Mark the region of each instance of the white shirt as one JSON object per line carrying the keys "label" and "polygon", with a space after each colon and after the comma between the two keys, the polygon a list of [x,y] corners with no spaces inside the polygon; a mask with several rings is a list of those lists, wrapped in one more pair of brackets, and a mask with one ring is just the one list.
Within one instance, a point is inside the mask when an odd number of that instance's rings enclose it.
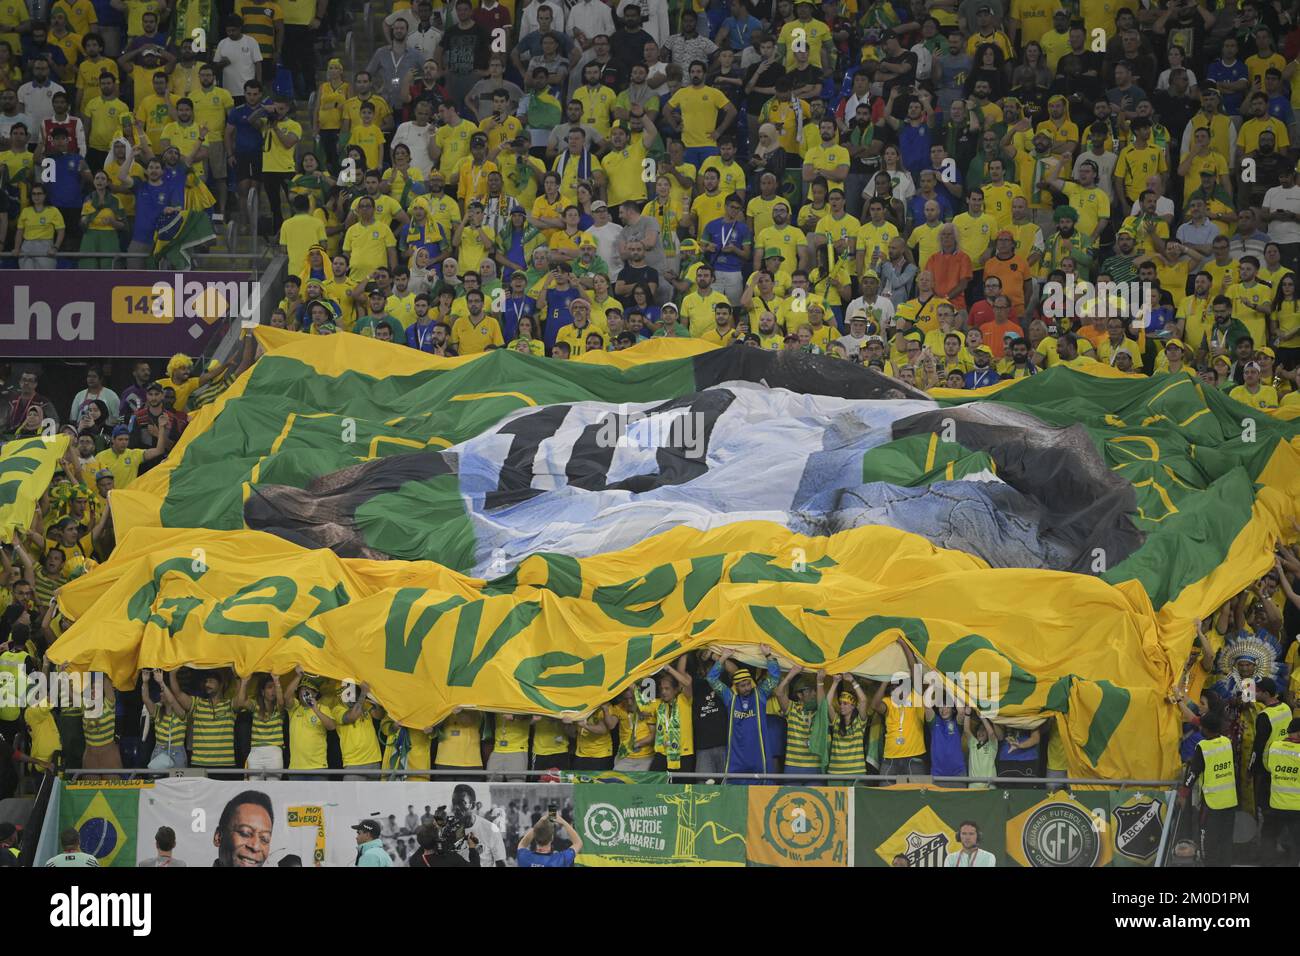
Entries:
{"label": "white shirt", "polygon": [[587,231],[596,240],[598,256],[607,264],[611,279],[615,278],[624,265],[618,254],[618,243],[623,227],[611,221],[600,227],[590,227]]}
{"label": "white shirt", "polygon": [[[1293,186],[1288,189],[1281,186],[1276,186],[1267,190],[1263,202],[1263,209],[1270,211],[1286,211],[1291,213],[1300,214],[1300,186]],[[1268,223],[1268,233],[1271,240],[1280,244],[1291,244],[1300,243],[1300,223],[1288,221],[1275,220]]]}
{"label": "white shirt", "polygon": [[[1173,217],[1175,211],[1173,201],[1168,197],[1163,196],[1158,198],[1155,212],[1156,216],[1162,218],[1169,217]],[[1142,211],[1142,204],[1140,199],[1134,202],[1130,214],[1132,216],[1138,216]]]}
{"label": "white shirt", "polygon": [[598,35],[611,36],[615,29],[612,15],[608,6],[601,0],[577,0],[570,7],[567,23],[567,32],[576,39],[577,32],[581,31],[589,43]]}
{"label": "white shirt", "polygon": [[543,6],[548,7],[552,10],[553,16],[552,29],[562,33],[566,31],[566,10],[563,4],[553,0],[542,0],[542,2],[535,2],[524,9],[522,13],[518,36],[522,38],[538,30],[537,10]]}
{"label": "white shirt", "polygon": [[244,84],[256,77],[255,64],[262,62],[262,57],[259,45],[253,38],[246,35],[237,40],[227,37],[222,39],[216,49],[216,59],[220,60],[224,58],[230,61],[222,70],[222,85],[238,102],[244,93]]}
{"label": "white shirt", "polygon": [[[505,862],[506,856],[503,837],[501,833],[491,822],[482,816],[476,814],[474,822],[467,832],[474,835],[479,845],[480,867],[493,867],[498,860]],[[469,859],[468,848],[461,851],[465,859]]]}
{"label": "white shirt", "polygon": [[884,328],[892,326],[895,309],[892,299],[878,294],[874,301],[870,302],[863,296],[859,296],[850,302],[845,312],[846,317],[865,310],[870,321],[875,321],[874,312],[878,311],[880,315],[879,320],[882,327],[874,333],[884,336]]}
{"label": "white shirt", "polygon": [[971,855],[960,849],[946,855],[943,866],[947,868],[968,867],[996,867],[996,858],[991,852],[977,848],[972,859]]}
{"label": "white shirt", "polygon": [[429,59],[436,59],[437,49],[444,32],[431,23],[427,30],[421,30],[417,23],[410,27],[406,41],[408,46],[417,51],[423,62]]}
{"label": "white shirt", "polygon": [[429,144],[435,128],[430,124],[421,127],[414,121],[407,121],[398,126],[391,143],[392,147],[403,143],[410,150],[412,166],[418,168],[426,179],[433,166],[433,162],[429,155]]}
{"label": "white shirt", "polygon": [[29,135],[29,143],[39,130],[39,125],[35,124],[32,118],[21,110],[11,117],[0,113],[0,139],[8,140],[13,125],[21,123],[27,128]]}
{"label": "white shirt", "polygon": [[[18,88],[17,95],[20,106],[38,125],[46,119],[52,118],[54,114],[52,99],[56,93],[67,93],[62,86],[50,80],[43,87],[29,81]],[[28,131],[34,139],[41,131],[37,129]]]}
{"label": "white shirt", "polygon": [[[640,7],[642,15],[647,18],[641,27],[661,46],[673,35],[670,29],[666,2],[647,2],[647,0],[620,0],[617,7],[617,14],[621,23],[624,10],[629,6],[635,3]],[[705,23],[707,29],[707,19]]]}

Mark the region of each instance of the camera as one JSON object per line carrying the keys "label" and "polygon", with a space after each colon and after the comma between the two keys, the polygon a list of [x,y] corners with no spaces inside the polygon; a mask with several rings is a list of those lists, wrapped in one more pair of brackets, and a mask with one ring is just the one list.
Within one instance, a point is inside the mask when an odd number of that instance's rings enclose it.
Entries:
{"label": "camera", "polygon": [[453,807],[449,814],[446,805],[440,805],[434,812],[434,823],[439,832],[439,848],[443,853],[457,850],[464,841],[467,832],[474,822],[467,808]]}

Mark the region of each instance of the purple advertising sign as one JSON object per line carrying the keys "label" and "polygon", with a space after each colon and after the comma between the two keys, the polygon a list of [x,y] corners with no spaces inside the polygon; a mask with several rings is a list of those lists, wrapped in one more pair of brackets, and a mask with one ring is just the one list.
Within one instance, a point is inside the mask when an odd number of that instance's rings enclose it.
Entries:
{"label": "purple advertising sign", "polygon": [[230,318],[252,325],[260,316],[260,285],[246,273],[88,270],[0,270],[0,358],[47,358],[165,357],[180,352],[197,355]]}

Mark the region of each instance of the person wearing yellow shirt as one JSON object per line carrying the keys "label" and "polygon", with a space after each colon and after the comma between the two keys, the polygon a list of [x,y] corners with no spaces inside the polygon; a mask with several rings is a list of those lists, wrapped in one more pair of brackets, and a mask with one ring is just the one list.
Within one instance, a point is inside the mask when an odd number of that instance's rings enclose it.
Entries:
{"label": "person wearing yellow shirt", "polygon": [[1259,263],[1255,257],[1247,255],[1237,260],[1239,280],[1229,285],[1224,293],[1232,302],[1232,316],[1246,327],[1255,343],[1262,344],[1269,342],[1268,330],[1277,290],[1257,279]]}
{"label": "person wearing yellow shirt", "polygon": [[940,218],[940,207],[936,200],[928,200],[924,206],[925,220],[913,229],[907,240],[908,245],[917,249],[915,260],[919,269],[924,269],[930,257],[939,251],[939,234],[944,224]]}
{"label": "person wearing yellow shirt", "polygon": [[953,224],[956,230],[960,250],[966,253],[977,272],[981,269],[983,260],[999,230],[996,218],[984,209],[984,194],[981,188],[972,188],[967,195],[968,211],[954,217]]}
{"label": "person wearing yellow shirt", "polygon": [[1090,159],[1080,163],[1077,181],[1063,179],[1059,174],[1049,181],[1049,188],[1055,193],[1061,194],[1069,200],[1068,204],[1079,213],[1076,229],[1089,244],[1096,244],[1109,223],[1111,211],[1111,202],[1106,192],[1097,185],[1099,173],[1097,164]]}
{"label": "person wearing yellow shirt", "polygon": [[142,124],[150,146],[154,152],[161,152],[160,142],[163,128],[173,119],[174,99],[167,90],[168,79],[165,73],[155,73],[152,78],[152,92],[142,96],[138,94],[135,115],[138,124]]}
{"label": "person wearing yellow shirt", "polygon": [[846,212],[846,200],[842,190],[837,188],[830,191],[828,201],[829,211],[819,217],[809,238],[812,245],[810,253],[824,246],[829,245],[832,257],[830,261],[837,263],[846,258],[856,263],[855,248],[857,238],[862,228],[859,220]]}
{"label": "person wearing yellow shirt", "polygon": [[1017,197],[1027,198],[1024,189],[1018,184],[1005,180],[1006,164],[1001,158],[989,159],[985,166],[985,173],[988,181],[981,187],[984,195],[985,210],[997,220],[999,230],[1011,228],[1013,216],[1013,202]]}
{"label": "person wearing yellow shirt", "polygon": [[837,131],[835,122],[830,119],[822,119],[818,125],[820,142],[809,149],[804,157],[802,176],[804,183],[810,183],[819,177],[823,177],[831,183],[842,183],[847,179],[850,163],[850,158],[847,148],[836,143]]}
{"label": "person wearing yellow shirt", "polygon": [[349,279],[361,284],[368,282],[372,272],[381,265],[394,270],[397,264],[396,241],[390,228],[375,218],[375,200],[366,194],[353,203],[358,220],[345,231],[342,250],[349,258]]}
{"label": "person wearing yellow shirt", "polygon": [[724,216],[726,204],[726,195],[719,188],[720,176],[715,168],[700,173],[703,189],[692,203],[689,217],[691,234],[702,237],[709,224]]}
{"label": "person wearing yellow shirt", "polygon": [[1274,409],[1279,407],[1279,399],[1277,391],[1274,386],[1261,383],[1261,367],[1256,361],[1249,361],[1243,367],[1244,384],[1233,388],[1229,393],[1229,398],[1258,410]]}
{"label": "person wearing yellow shirt", "polygon": [[1261,23],[1254,31],[1253,35],[1256,45],[1256,54],[1245,58],[1245,63],[1250,79],[1250,88],[1254,91],[1264,92],[1267,70],[1276,69],[1280,72],[1286,68],[1287,60],[1274,49],[1274,40],[1272,32]]}
{"label": "person wearing yellow shirt", "polygon": [[457,250],[457,257],[462,273],[475,272],[484,260],[494,255],[495,243],[495,232],[484,223],[484,205],[475,199],[468,204],[465,220],[457,223],[452,234],[452,244]]}
{"label": "person wearing yellow shirt", "polygon": [[1267,95],[1262,93],[1251,94],[1245,106],[1250,117],[1243,122],[1238,132],[1237,139],[1238,154],[1243,156],[1256,152],[1259,147],[1260,136],[1266,131],[1271,131],[1275,138],[1275,148],[1279,153],[1287,150],[1290,145],[1289,135],[1286,125],[1276,118],[1267,114]]}
{"label": "person wearing yellow shirt", "polygon": [[601,160],[607,180],[608,206],[615,209],[628,200],[645,201],[647,191],[645,178],[647,152],[654,144],[657,135],[653,122],[647,122],[643,116],[638,120],[643,129],[636,136],[622,121],[614,123],[609,133],[610,149]]}
{"label": "person wearing yellow shirt", "polygon": [[488,144],[487,136],[481,132],[476,132],[470,138],[470,154],[460,161],[451,179],[451,185],[460,200],[467,204],[477,201],[486,202],[489,193],[488,184],[489,175],[494,172],[499,172],[497,165],[487,158]]}
{"label": "person wearing yellow shirt", "polygon": [[697,61],[688,67],[689,84],[677,90],[668,100],[664,113],[672,127],[679,131],[685,148],[684,157],[686,162],[699,167],[705,159],[718,153],[717,140],[735,119],[737,112],[735,107],[720,89],[704,85],[706,65]]}
{"label": "person wearing yellow shirt", "polygon": [[1167,151],[1150,143],[1151,121],[1138,116],[1130,124],[1133,141],[1120,152],[1114,172],[1115,194],[1124,197],[1128,204],[1135,203],[1146,186],[1148,177],[1155,175],[1166,176],[1168,169],[1166,157]]}
{"label": "person wearing yellow shirt", "polygon": [[[884,680],[876,690],[870,704],[871,709],[883,718],[882,756],[881,773],[892,776],[900,775],[917,776],[928,772],[925,756],[925,707],[919,693],[915,690],[910,691],[910,699],[900,702],[899,698],[908,696],[905,687],[891,688],[890,682]],[[906,658],[907,674],[919,672],[920,667],[910,646],[899,640],[898,645]]]}
{"label": "person wearing yellow shirt", "polygon": [[714,272],[712,266],[705,264],[700,264],[695,274],[696,289],[684,296],[680,309],[681,317],[689,326],[692,337],[702,338],[706,332],[715,327],[716,321],[715,306],[721,304],[731,306],[726,296],[714,287]]}
{"label": "person wearing yellow shirt", "polygon": [[457,709],[436,728],[437,749],[434,769],[482,769],[483,712],[466,709]]}
{"label": "person wearing yellow shirt", "polygon": [[780,50],[784,55],[786,70],[795,69],[795,54],[802,51],[807,51],[810,64],[819,68],[823,65],[822,56],[823,47],[833,41],[829,26],[824,22],[814,18],[814,5],[806,0],[802,0],[796,7],[796,18],[785,23],[778,35],[777,43]]}
{"label": "person wearing yellow shirt", "polygon": [[552,165],[552,171],[560,177],[560,193],[569,204],[578,202],[577,189],[579,182],[595,182],[599,189],[607,182],[602,162],[587,144],[585,131],[579,126],[575,126],[568,130],[566,148],[557,155]]}
{"label": "person wearing yellow shirt", "polygon": [[[1051,31],[1057,15],[1065,13],[1058,0],[1011,0],[1009,13],[1018,34],[1017,48],[1022,49],[1028,42],[1038,42],[1042,47],[1044,35]],[[1048,67],[1055,73],[1055,63],[1051,62]],[[1065,39],[1068,46],[1068,33]]]}
{"label": "person wearing yellow shirt", "polygon": [[493,748],[486,765],[490,781],[514,781],[521,778],[506,775],[525,773],[528,769],[529,740],[532,724],[530,716],[523,714],[497,713],[492,715],[493,723]]}
{"label": "person wearing yellow shirt", "polygon": [[1047,134],[1053,145],[1053,151],[1059,151],[1055,148],[1062,143],[1070,144],[1076,148],[1080,142],[1080,134],[1078,126],[1070,118],[1068,111],[1068,102],[1064,96],[1058,94],[1049,98],[1047,105],[1047,118],[1038,123],[1034,132]]}
{"label": "person wearing yellow shirt", "polygon": [[1210,187],[1227,184],[1228,168],[1226,157],[1212,150],[1209,127],[1199,127],[1192,131],[1192,147],[1179,163],[1178,174],[1184,178],[1184,205],[1188,204],[1192,195],[1204,184],[1203,173],[1209,173],[1212,178],[1209,183]]}
{"label": "person wearing yellow shirt", "polygon": [[493,317],[484,313],[484,296],[480,290],[473,289],[466,293],[465,298],[468,314],[457,319],[452,327],[451,341],[460,355],[477,354],[487,350],[490,346],[501,347],[505,344],[499,322]]}
{"label": "person wearing yellow shirt", "polygon": [[617,97],[615,91],[601,82],[602,66],[595,62],[587,62],[582,71],[583,85],[573,92],[571,99],[579,102],[583,105],[582,124],[595,128],[602,139],[608,139],[610,131],[612,111]]}
{"label": "person wearing yellow shirt", "polygon": [[746,217],[752,233],[756,237],[773,224],[772,210],[777,203],[786,205],[788,212],[789,204],[787,199],[777,192],[779,183],[775,174],[768,172],[761,175],[759,182],[759,194],[749,199],[746,206]]}
{"label": "person wearing yellow shirt", "polygon": [[71,31],[83,36],[92,31],[98,24],[98,17],[94,4],[89,0],[56,0],[51,9],[51,23],[57,15],[61,14]]}
{"label": "person wearing yellow shirt", "polygon": [[1108,37],[1113,37],[1116,31],[1116,14],[1124,5],[1122,0],[1080,0],[1078,7],[1078,16],[1083,19],[1087,36],[1092,38],[1094,29],[1102,29]]}
{"label": "person wearing yellow shirt", "polygon": [[734,320],[731,305],[726,302],[717,302],[713,306],[714,321],[712,326],[701,333],[698,337],[704,342],[721,347],[731,345],[738,335]]}
{"label": "person wearing yellow shirt", "polygon": [[719,145],[720,155],[707,157],[700,168],[700,172],[711,169],[717,172],[719,179],[719,189],[724,195],[737,194],[744,200],[747,195],[747,179],[744,169],[736,160],[736,143],[734,138],[730,136],[720,137]]}
{"label": "person wearing yellow shirt", "polygon": [[976,27],[966,41],[966,53],[974,58],[979,48],[985,45],[992,45],[1001,51],[1004,60],[1012,60],[1014,55],[1010,40],[1004,32],[997,28],[991,7],[981,7],[976,16]]}
{"label": "person wearing yellow shirt", "polygon": [[781,256],[781,270],[793,275],[796,270],[806,267],[810,254],[808,240],[806,234],[790,222],[790,208],[783,199],[772,207],[773,225],[766,228],[758,236],[755,245],[755,268],[761,267],[765,254],[761,254],[766,250],[777,249]]}
{"label": "person wearing yellow shirt", "polygon": [[37,182],[30,187],[30,204],[22,209],[17,219],[14,252],[18,255],[20,268],[56,268],[56,260],[51,256],[62,246],[66,229],[62,214],[56,207],[46,205],[47,193],[43,183]]}
{"label": "person wearing yellow shirt", "polygon": [[862,274],[866,269],[878,269],[889,257],[889,246],[892,239],[900,237],[897,226],[885,218],[885,206],[883,201],[874,197],[868,204],[868,220],[861,225],[855,244],[858,274]]}
{"label": "person wearing yellow shirt", "polygon": [[766,102],[759,118],[776,126],[778,132],[777,143],[789,154],[802,154],[804,139],[804,129],[811,121],[812,110],[809,101],[793,97],[791,82],[788,77],[780,77],[776,82],[777,95]]}
{"label": "person wearing yellow shirt", "polygon": [[87,134],[88,160],[93,169],[97,162],[101,165],[114,140],[123,135],[123,117],[130,117],[130,108],[118,95],[118,85],[115,75],[101,74],[98,80],[99,95],[88,101],[83,108],[84,115],[89,121],[89,129]]}
{"label": "person wearing yellow shirt", "polygon": [[387,138],[376,117],[377,113],[373,100],[367,100],[360,105],[360,121],[350,127],[348,145],[360,149],[364,156],[365,169],[357,171],[363,173],[368,170],[381,169],[383,152]]}
{"label": "person wearing yellow shirt", "polygon": [[[207,132],[195,121],[193,102],[187,97],[182,97],[175,102],[176,120],[168,123],[163,127],[158,138],[159,142],[159,152],[164,152],[170,146],[176,146],[183,157],[192,156],[200,144],[207,139]],[[203,180],[205,167],[205,162],[195,162],[193,166],[196,176]]]}
{"label": "person wearing yellow shirt", "polygon": [[370,74],[364,70],[356,74],[355,80],[351,87],[351,95],[344,101],[341,131],[341,140],[347,140],[350,128],[360,123],[360,107],[363,102],[369,101],[375,106],[375,121],[382,127],[387,127],[392,117],[392,111],[386,100],[378,93],[372,90]]}
{"label": "person wearing yellow shirt", "polygon": [[455,105],[451,103],[444,103],[439,108],[439,117],[441,124],[434,135],[434,144],[431,150],[431,158],[447,182],[454,183],[456,173],[462,160],[471,155],[470,142],[474,134],[480,132],[478,126],[470,120],[461,117]]}

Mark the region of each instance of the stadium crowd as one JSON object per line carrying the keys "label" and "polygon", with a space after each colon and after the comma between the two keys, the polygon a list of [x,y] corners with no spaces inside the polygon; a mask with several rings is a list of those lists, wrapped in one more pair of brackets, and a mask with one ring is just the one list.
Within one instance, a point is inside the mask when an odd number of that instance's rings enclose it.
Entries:
{"label": "stadium crowd", "polygon": [[[53,268],[71,250],[80,269],[152,264],[176,213],[202,217],[285,249],[291,267],[270,325],[316,334],[359,334],[443,356],[506,348],[561,360],[669,335],[725,346],[798,350],[867,366],[917,388],[978,388],[1061,365],[1109,364],[1123,372],[1188,374],[1259,410],[1300,403],[1300,200],[1294,139],[1300,132],[1300,11],[1282,2],[1121,4],[1114,0],[685,1],[521,0],[394,3],[367,64],[316,54],[338,44],[350,12],[327,0],[54,0],[43,22],[13,0],[0,6],[0,243],[21,268]],[[436,728],[402,729],[360,688],[297,674],[284,681],[219,672],[145,672],[132,692],[106,690],[106,711],[0,707],[5,748],[0,797],[18,786],[18,768],[205,768],[221,773],[450,769],[501,778],[529,769],[922,775],[992,777],[1065,776],[1064,752],[1054,728],[1011,729],[961,709],[904,706],[891,684],[743,665],[707,651],[683,656],[650,688],[632,688],[582,721],[460,711]],[[224,365],[173,356],[161,378],[146,360],[112,384],[94,367],[64,417],[25,370],[3,397],[6,439],[63,427],[72,444],[31,525],[4,547],[0,667],[38,670],[62,623],[51,601],[60,585],[110,554],[114,535],[105,498],[163,460],[195,411],[211,401],[256,357],[253,343]],[[1279,547],[1277,569],[1205,621],[1186,680],[1184,758],[1215,787],[1227,781],[1203,756],[1225,734],[1234,800],[1252,808],[1267,787],[1268,746],[1285,735],[1296,701],[1297,555]]]}

